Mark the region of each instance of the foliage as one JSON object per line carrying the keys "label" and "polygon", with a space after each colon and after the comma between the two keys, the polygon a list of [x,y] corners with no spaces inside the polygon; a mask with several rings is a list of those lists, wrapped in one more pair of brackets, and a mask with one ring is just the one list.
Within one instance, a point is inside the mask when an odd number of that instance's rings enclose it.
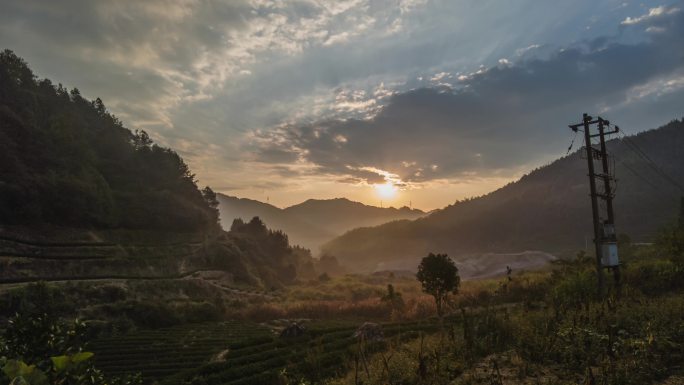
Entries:
{"label": "foliage", "polygon": [[389,307],[392,318],[395,319],[399,318],[402,314],[405,306],[401,293],[397,292],[392,284],[387,284],[387,293],[381,297],[381,301]]}
{"label": "foliage", "polygon": [[663,228],[659,233],[656,239],[656,247],[659,254],[663,256],[667,257],[676,263],[684,267],[684,196],[681,198],[679,214],[676,222]]}
{"label": "foliage", "polygon": [[434,297],[438,315],[442,316],[447,298],[450,293],[457,293],[460,283],[460,278],[458,274],[458,269],[453,261],[445,254],[435,254],[431,253],[421,260],[416,277],[422,283],[423,291]]}
{"label": "foliage", "polygon": [[219,362],[223,359],[221,353],[224,352],[232,355],[231,351],[242,346],[258,345],[272,340],[272,335],[266,327],[251,322],[233,321],[220,321],[178,325],[167,328],[138,330],[122,335],[104,337],[93,340],[88,346],[95,354],[95,364],[106,373],[113,375],[127,375],[141,372],[143,380],[148,383],[176,374],[185,370],[197,368],[211,361]]}
{"label": "foliage", "polygon": [[[367,369],[358,373],[352,368],[342,377],[328,381],[329,385],[358,384],[361,379],[364,384],[428,384],[432,383],[467,384],[485,383],[490,384],[557,384],[574,383],[616,385],[639,385],[663,379],[678,369],[684,354],[684,300],[681,295],[681,287],[672,283],[644,286],[633,274],[653,265],[658,267],[648,269],[663,272],[668,269],[682,281],[684,275],[670,261],[648,260],[638,266],[631,264],[626,267],[622,301],[613,296],[599,301],[595,295],[582,295],[585,285],[590,285],[592,265],[581,253],[577,259],[561,266],[552,274],[546,275],[545,279],[550,288],[543,299],[549,307],[531,307],[524,304],[525,294],[518,291],[517,304],[490,306],[499,295],[509,296],[498,286],[486,302],[470,309],[461,308],[461,315],[446,315],[445,320],[450,335],[446,341],[440,334],[391,345],[368,359]],[[650,294],[642,295],[640,287],[646,287]],[[519,280],[516,276],[509,286]]]}
{"label": "foliage", "polygon": [[62,85],[55,86],[47,79],[38,80],[25,62],[11,51],[7,50],[0,53],[0,176],[0,223],[15,225],[35,225],[46,223],[59,226],[193,231],[216,228],[218,218],[217,203],[209,188],[201,192],[197,187],[194,176],[179,155],[172,150],[156,145],[145,131],[130,132],[116,117],[109,113],[101,100],[87,101],[76,88],[68,92]]}
{"label": "foliage", "polygon": [[77,320],[71,325],[63,324],[49,314],[29,313],[25,314],[17,314],[9,320],[8,325],[0,341],[0,364],[5,378],[0,377],[0,384],[53,385],[105,385],[109,384],[136,385],[141,383],[136,376],[123,378],[106,378],[103,373],[94,367],[91,359],[94,354],[82,350],[85,325]]}
{"label": "foliage", "polygon": [[245,222],[240,218],[235,218],[229,230],[237,246],[249,257],[255,262],[255,267],[266,280],[278,282],[285,284],[292,284],[299,275],[309,270],[313,271],[310,250],[290,246],[288,237],[284,232],[277,230],[270,230],[259,217],[253,217],[249,222]]}

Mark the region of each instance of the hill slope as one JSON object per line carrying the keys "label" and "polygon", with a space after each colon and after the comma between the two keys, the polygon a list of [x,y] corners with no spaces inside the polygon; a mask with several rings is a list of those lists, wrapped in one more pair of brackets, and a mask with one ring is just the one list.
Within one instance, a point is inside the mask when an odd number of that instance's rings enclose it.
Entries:
{"label": "hill slope", "polygon": [[[324,245],[321,250],[337,257],[341,263],[359,270],[373,270],[381,263],[415,268],[419,259],[430,251],[443,252],[462,258],[482,253],[514,253],[527,250],[542,250],[552,253],[572,253],[585,247],[585,241],[592,239],[591,211],[586,166],[581,150],[534,171],[515,182],[484,196],[456,203],[417,220],[392,222],[378,227],[356,229]],[[608,142],[608,149],[616,158],[617,193],[615,201],[616,227],[618,233],[627,233],[634,241],[648,241],[659,227],[673,220],[682,192],[661,177],[622,139]],[[684,122],[676,120],[662,127],[634,136],[630,139],[672,178],[684,186]]]}
{"label": "hill slope", "polygon": [[397,209],[393,207],[385,208],[370,206],[343,198],[335,198],[337,199],[322,200],[310,199],[302,203],[286,208],[284,212],[302,218],[320,228],[324,228],[336,234],[341,234],[354,228],[360,227],[373,226],[396,220],[409,219],[416,219],[426,214],[422,211],[417,209],[411,209],[405,206]]}
{"label": "hill slope", "polygon": [[270,228],[281,230],[287,234],[292,244],[295,244],[312,249],[316,248],[322,243],[333,238],[342,233],[334,233],[310,223],[294,214],[274,206],[254,200],[229,196],[219,193],[217,196],[219,203],[219,208],[221,215],[221,221],[223,228],[230,229],[234,219],[239,218],[248,220],[254,217],[258,217],[266,223]]}
{"label": "hill slope", "polygon": [[100,99],[89,101],[83,98],[75,87],[70,92],[61,85],[55,86],[47,79],[38,80],[26,63],[10,51],[0,52],[0,225],[33,225],[37,223],[84,228],[117,228],[192,231],[217,227],[217,211],[198,188],[193,175],[179,155],[170,149],[157,146],[144,131],[131,132],[115,117],[108,112]]}
{"label": "hill slope", "polygon": [[226,273],[232,283],[268,287],[291,283],[297,276],[313,270],[310,253],[289,245],[284,234],[269,230],[259,220],[236,226],[232,232],[223,232],[218,223],[218,201],[209,187],[200,190],[190,169],[175,151],[154,144],[145,131],[132,132],[107,111],[102,100],[87,101],[76,88],[68,92],[62,85],[55,86],[47,79],[37,79],[26,63],[10,51],[0,51],[0,283],[27,282],[38,280],[86,280],[120,277],[134,279],[178,278],[197,271],[218,270]]}
{"label": "hill slope", "polygon": [[282,209],[259,201],[217,194],[223,227],[227,229],[231,227],[232,221],[236,218],[249,219],[256,216],[260,217],[270,228],[282,230],[288,235],[291,242],[316,251],[321,244],[356,227],[372,226],[396,220],[409,219],[414,219],[424,215],[422,211],[405,207],[399,209],[374,207],[342,198],[323,200],[310,199],[300,204]]}

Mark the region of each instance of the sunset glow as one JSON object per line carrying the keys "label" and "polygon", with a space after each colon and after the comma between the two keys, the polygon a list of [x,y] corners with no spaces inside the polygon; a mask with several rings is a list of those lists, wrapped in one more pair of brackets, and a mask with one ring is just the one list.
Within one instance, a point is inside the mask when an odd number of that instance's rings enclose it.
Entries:
{"label": "sunset glow", "polygon": [[[10,49],[33,66],[36,77],[52,79],[68,88],[77,87],[87,101],[98,99],[128,128],[146,131],[154,142],[178,152],[201,184],[224,194],[249,198],[284,207],[311,199],[347,198],[367,204],[411,205],[427,210],[439,209],[459,200],[488,193],[565,153],[571,139],[566,129],[547,129],[550,123],[563,127],[584,111],[614,116],[614,121],[629,122],[629,133],[637,133],[681,116],[682,83],[681,32],[684,10],[679,1],[588,1],[534,2],[389,0],[251,1],[198,2],[185,0],[95,1],[3,0],[0,4],[0,49]],[[606,90],[597,86],[596,79],[615,79]],[[75,12],[83,24],[72,22]]]}
{"label": "sunset glow", "polygon": [[378,197],[382,199],[394,199],[398,193],[398,189],[395,185],[390,182],[387,182],[383,184],[377,184],[373,185],[373,186]]}

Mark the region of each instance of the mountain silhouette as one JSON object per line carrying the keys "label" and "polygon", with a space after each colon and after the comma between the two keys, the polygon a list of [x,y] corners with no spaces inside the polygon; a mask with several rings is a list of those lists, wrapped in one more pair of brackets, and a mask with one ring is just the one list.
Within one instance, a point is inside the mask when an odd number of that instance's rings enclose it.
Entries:
{"label": "mountain silhouette", "polygon": [[217,194],[220,205],[221,221],[224,228],[229,228],[235,218],[246,220],[255,216],[260,217],[270,228],[280,230],[287,234],[291,242],[310,249],[315,253],[321,244],[354,228],[370,226],[374,226],[391,221],[418,218],[426,214],[423,211],[406,207],[398,208],[381,208],[367,205],[342,198],[322,200],[310,199],[302,203],[282,209],[269,204],[254,200],[234,197],[223,194]]}
{"label": "mountain silhouette", "polygon": [[[323,245],[322,251],[338,258],[341,263],[358,271],[371,271],[384,266],[400,266],[404,268],[415,268],[419,260],[429,252],[445,252],[459,260],[487,253],[518,253],[528,250],[538,250],[561,256],[573,254],[588,245],[591,252],[592,222],[585,154],[584,150],[577,151],[531,172],[518,180],[484,196],[461,201],[413,221],[397,221],[370,228],[355,229]],[[608,151],[612,156],[617,182],[616,196],[614,202],[617,233],[628,235],[633,241],[650,242],[658,229],[675,218],[684,183],[684,122],[676,119],[664,126],[627,138],[621,137],[608,142]]]}

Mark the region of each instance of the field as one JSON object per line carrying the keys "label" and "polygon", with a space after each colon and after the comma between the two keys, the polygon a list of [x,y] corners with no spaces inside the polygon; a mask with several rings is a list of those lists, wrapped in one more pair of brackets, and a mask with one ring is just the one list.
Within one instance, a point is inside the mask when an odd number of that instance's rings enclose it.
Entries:
{"label": "field", "polygon": [[[281,376],[298,376],[313,381],[342,374],[347,370],[355,351],[359,348],[359,340],[353,336],[359,324],[347,321],[318,321],[304,322],[306,332],[299,337],[278,337],[279,328],[239,321],[227,321],[213,323],[193,324],[154,330],[146,330],[119,336],[97,339],[89,344],[88,349],[94,352],[96,365],[108,375],[122,376],[140,373],[145,382],[161,381],[166,384],[193,383],[199,379],[205,384],[260,384],[277,382]],[[431,333],[438,329],[438,323],[433,319],[428,321],[381,324],[386,341],[407,341],[418,337],[419,333]],[[373,344],[374,349],[385,347],[384,343]]]}
{"label": "field", "polygon": [[166,383],[187,383],[220,384],[266,384],[292,380],[300,380],[317,383],[330,377],[342,375],[349,369],[357,352],[361,349],[368,351],[384,349],[388,341],[406,341],[417,338],[420,333],[430,333],[437,330],[438,324],[434,321],[403,323],[388,323],[381,325],[385,338],[381,341],[363,341],[353,335],[359,324],[332,326],[328,323],[313,323],[304,335],[293,338],[274,338],[264,343],[238,346],[231,350],[226,360],[183,373],[178,377],[169,379]]}
{"label": "field", "polygon": [[[282,337],[278,335],[279,328],[239,321],[226,321],[211,323],[193,324],[154,330],[146,330],[123,335],[97,339],[89,344],[88,349],[95,353],[96,366],[109,375],[122,376],[140,374],[146,383],[163,380],[165,384],[192,383],[200,377],[205,384],[261,384],[277,382],[280,377],[295,376],[317,380],[344,374],[352,364],[354,354],[360,347],[358,338],[353,336],[359,324],[346,321],[318,321],[304,322],[306,331],[303,335],[295,337]],[[397,343],[415,339],[422,333],[431,333],[437,330],[439,324],[434,319],[420,322],[386,323],[381,325],[385,340],[377,343],[364,343],[364,347],[378,349],[386,347],[387,342]]]}
{"label": "field", "polygon": [[[217,297],[201,303],[213,294],[186,280],[134,281],[71,285],[53,283],[16,288],[28,303],[49,303],[57,313],[69,314],[69,304],[92,302],[79,311],[90,324],[95,336],[84,349],[95,352],[94,365],[110,377],[140,374],[144,384],[180,385],[249,384],[309,385],[404,384],[475,384],[520,385],[603,384],[607,385],[680,384],[684,357],[684,266],[679,259],[664,259],[648,248],[624,260],[621,286],[610,286],[604,298],[598,298],[593,259],[580,252],[575,259],[559,262],[546,271],[513,273],[503,277],[462,282],[457,293],[450,297],[442,324],[435,315],[434,299],[422,292],[419,283],[409,275],[387,273],[351,275],[304,281],[277,291],[254,292],[236,297]],[[383,331],[382,339],[360,338],[354,334],[364,322],[377,323]],[[281,330],[294,322],[305,326],[305,333],[292,337],[280,337]],[[16,304],[19,297],[7,296],[3,306]],[[390,284],[398,298],[386,300]],[[107,322],[95,316],[111,318]]]}
{"label": "field", "polygon": [[[349,275],[318,282],[304,282],[278,294],[273,300],[249,305],[245,309],[236,311],[232,316],[243,320],[180,325],[168,328],[135,331],[95,340],[87,348],[95,353],[97,367],[109,375],[141,374],[146,383],[156,381],[166,384],[269,384],[295,382],[320,383],[325,380],[342,376],[361,365],[360,354],[365,356],[432,335],[439,330],[439,323],[434,314],[434,303],[421,292],[416,280],[408,276],[396,277],[391,274]],[[454,307],[468,304],[495,290],[501,279],[464,282],[458,304],[452,303]],[[354,336],[355,331],[366,320],[381,324],[384,337],[382,341],[362,341]],[[393,284],[404,297],[400,318],[380,298],[387,289],[387,284]],[[303,336],[291,338],[281,338],[278,333],[294,319],[300,319],[306,330]],[[460,317],[455,314],[445,319],[445,328],[456,331],[461,323]],[[498,308],[505,308],[506,298],[502,297],[494,304]],[[262,323],[254,323],[255,319],[269,320]],[[537,276],[528,273],[528,280]]]}
{"label": "field", "polygon": [[148,381],[160,379],[187,369],[198,367],[209,362],[223,351],[232,347],[242,344],[271,340],[272,334],[268,328],[256,324],[234,321],[212,323],[192,324],[153,330],[144,330],[124,335],[97,339],[89,344],[88,349],[94,352],[96,365],[107,374],[120,375],[141,373],[144,380]]}

